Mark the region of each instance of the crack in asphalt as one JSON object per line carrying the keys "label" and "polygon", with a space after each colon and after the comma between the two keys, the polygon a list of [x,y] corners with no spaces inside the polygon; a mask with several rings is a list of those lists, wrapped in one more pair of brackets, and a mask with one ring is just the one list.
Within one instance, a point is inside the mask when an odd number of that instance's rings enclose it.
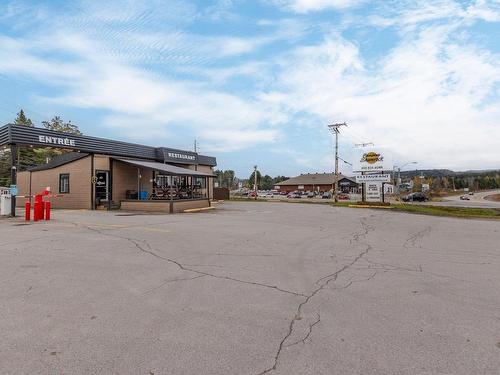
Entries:
{"label": "crack in asphalt", "polygon": [[311,324],[309,324],[309,329],[306,335],[301,339],[291,344],[285,345],[285,347],[290,347],[296,345],[300,343],[305,344],[305,341],[308,339],[312,332],[314,326],[321,322],[321,318],[319,313],[317,313],[317,319]]}
{"label": "crack in asphalt", "polygon": [[163,287],[164,286],[170,283],[178,282],[181,281],[185,281],[194,280],[199,278],[206,277],[206,275],[197,275],[197,276],[189,278],[183,278],[177,279],[167,280],[159,285],[142,293],[144,295],[152,292]]}
{"label": "crack in asphalt", "polygon": [[[375,272],[370,276],[366,278],[358,280],[352,280],[352,278],[348,281],[349,282],[345,285],[334,289],[346,289],[353,285],[355,283],[364,282],[372,280],[379,272],[377,272],[379,271]],[[382,272],[388,272],[387,270],[383,270]]]}
{"label": "crack in asphalt", "polygon": [[[258,375],[262,375],[267,374],[273,371],[277,368],[282,351],[284,347],[289,347],[285,344],[294,331],[295,322],[301,319],[301,314],[303,307],[307,305],[313,297],[323,290],[331,281],[335,281],[341,273],[347,270],[367,254],[372,248],[371,244],[365,243],[366,248],[352,259],[353,260],[336,271],[321,278],[314,283],[319,286],[310,293],[298,306],[293,317],[290,321],[287,332],[280,342],[276,353],[274,357],[274,362],[272,366],[258,373]],[[361,237],[366,237],[369,232],[373,230],[373,228],[367,224],[364,219],[361,219],[361,225],[364,230],[360,233],[354,233],[351,245],[354,245],[360,242]],[[301,343],[302,339],[297,341]],[[308,331],[307,338],[310,334]]]}
{"label": "crack in asphalt", "polygon": [[403,245],[404,249],[408,249],[412,247],[416,247],[416,242],[424,236],[432,231],[432,228],[433,227],[429,226],[424,229],[412,235],[409,238],[408,237]]}
{"label": "crack in asphalt", "polygon": [[244,284],[258,286],[267,288],[284,293],[301,297],[306,297],[305,294],[284,289],[281,288],[275,285],[271,285],[252,281],[243,280],[227,276],[218,275],[194,269],[187,267],[178,261],[170,258],[164,257],[154,252],[149,243],[145,240],[141,240],[147,248],[141,245],[138,240],[125,236],[121,236],[107,232],[103,232],[98,229],[90,227],[84,225],[84,227],[101,235],[106,236],[123,239],[128,241],[134,245],[139,250],[164,261],[175,264],[181,270],[195,273],[199,275],[207,276],[219,279],[228,280]]}

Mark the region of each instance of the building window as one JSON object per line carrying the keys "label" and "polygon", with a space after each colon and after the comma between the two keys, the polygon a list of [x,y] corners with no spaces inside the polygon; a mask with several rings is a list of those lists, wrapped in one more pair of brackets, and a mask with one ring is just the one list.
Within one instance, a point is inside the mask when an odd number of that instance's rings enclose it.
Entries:
{"label": "building window", "polygon": [[64,193],[68,193],[70,192],[69,187],[69,174],[60,174],[59,177],[59,193],[64,194]]}
{"label": "building window", "polygon": [[194,183],[195,187],[203,189],[207,188],[206,187],[206,179],[203,177],[196,177]]}

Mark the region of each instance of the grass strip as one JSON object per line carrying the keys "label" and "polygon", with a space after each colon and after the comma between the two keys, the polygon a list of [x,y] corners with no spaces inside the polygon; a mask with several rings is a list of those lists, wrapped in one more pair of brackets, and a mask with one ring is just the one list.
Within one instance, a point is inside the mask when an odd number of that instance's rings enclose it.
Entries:
{"label": "grass strip", "polygon": [[437,216],[456,217],[467,218],[465,217],[480,218],[487,218],[500,219],[500,209],[492,208],[457,207],[447,206],[414,205],[402,204],[392,204],[393,210],[398,211],[411,213],[433,215]]}

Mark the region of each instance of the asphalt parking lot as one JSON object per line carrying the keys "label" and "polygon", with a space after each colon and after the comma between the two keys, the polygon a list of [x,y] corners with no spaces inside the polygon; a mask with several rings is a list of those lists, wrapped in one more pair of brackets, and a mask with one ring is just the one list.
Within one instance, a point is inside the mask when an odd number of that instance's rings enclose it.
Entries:
{"label": "asphalt parking lot", "polygon": [[215,211],[196,214],[160,215],[131,215],[119,212],[53,211],[53,222],[26,225],[20,220],[0,220],[0,374],[349,374],[499,374],[500,357],[500,225],[498,221],[456,219],[322,205],[254,202],[226,202]]}

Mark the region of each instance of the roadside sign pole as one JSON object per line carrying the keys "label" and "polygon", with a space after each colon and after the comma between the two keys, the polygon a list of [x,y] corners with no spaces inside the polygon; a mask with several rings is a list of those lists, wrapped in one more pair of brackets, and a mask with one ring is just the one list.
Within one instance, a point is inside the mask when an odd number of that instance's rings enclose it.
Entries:
{"label": "roadside sign pole", "polygon": [[[11,185],[12,185],[16,186],[17,184],[17,146],[16,144],[12,144],[10,147],[11,153]],[[15,196],[12,193],[12,188],[11,191],[11,216],[14,217],[16,216],[16,199],[17,191]]]}

